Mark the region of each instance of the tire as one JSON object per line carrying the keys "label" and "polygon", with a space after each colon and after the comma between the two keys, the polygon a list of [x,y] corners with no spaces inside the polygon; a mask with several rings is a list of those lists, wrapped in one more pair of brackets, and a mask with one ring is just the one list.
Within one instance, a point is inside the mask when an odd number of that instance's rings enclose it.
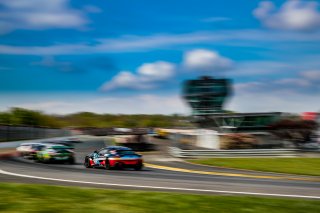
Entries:
{"label": "tire", "polygon": [[108,160],[106,160],[105,163],[105,168],[106,170],[110,170],[111,168],[110,164]]}
{"label": "tire", "polygon": [[74,163],[75,165],[75,160],[72,156],[68,161],[68,163],[73,165]]}
{"label": "tire", "polygon": [[90,161],[88,157],[86,157],[84,162],[84,166],[87,168],[92,168],[91,164],[90,166]]}
{"label": "tire", "polygon": [[36,156],[35,161],[35,162],[39,163],[43,163],[44,159],[43,158],[39,156],[40,157]]}
{"label": "tire", "polygon": [[139,164],[135,166],[134,169],[134,170],[139,171],[143,168],[143,164]]}
{"label": "tire", "polygon": [[48,159],[43,159],[42,162],[46,164],[54,163],[52,162],[54,161],[50,158]]}

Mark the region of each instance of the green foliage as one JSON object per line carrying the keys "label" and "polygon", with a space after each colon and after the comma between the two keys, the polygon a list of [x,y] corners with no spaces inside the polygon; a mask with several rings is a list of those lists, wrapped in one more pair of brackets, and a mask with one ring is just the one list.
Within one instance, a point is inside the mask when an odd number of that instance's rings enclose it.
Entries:
{"label": "green foliage", "polygon": [[187,213],[200,212],[239,213],[249,212],[270,213],[305,213],[312,213],[319,212],[320,201],[316,200],[262,197],[236,196],[199,195],[156,192],[129,191],[121,190],[108,190],[70,187],[23,184],[12,184],[2,183],[0,186],[0,212],[63,212],[110,212],[133,213],[137,212],[141,213],[148,212],[158,213],[179,212]]}
{"label": "green foliage", "polygon": [[303,120],[300,118],[292,118],[288,119],[282,119],[270,125],[271,133],[272,133],[278,137],[283,140],[291,141],[296,144],[302,143],[310,141],[310,137],[314,133],[312,132],[318,128],[318,124],[314,121],[310,120]]}
{"label": "green foliage", "polygon": [[0,124],[10,124],[11,118],[11,114],[6,112],[0,112]]}
{"label": "green foliage", "polygon": [[188,122],[189,118],[185,116],[155,115],[142,115],[144,114],[136,115],[132,115],[116,114],[118,115],[110,114],[105,114],[83,113],[77,113],[62,117],[61,119],[65,122],[67,126],[86,127],[125,127],[129,128],[136,127],[170,127],[177,126],[184,127],[193,125]]}
{"label": "green foliage", "polygon": [[98,114],[90,112],[81,112],[62,116],[54,115],[48,115],[38,111],[34,111],[20,108],[13,108],[7,112],[0,112],[0,124],[11,125],[41,126],[50,127],[125,127],[129,128],[138,127],[187,127],[192,125],[189,121],[189,117],[175,114],[173,115],[145,115],[141,114],[137,115],[111,114]]}
{"label": "green foliage", "polygon": [[56,127],[61,127],[61,123],[57,119],[52,116],[47,115],[37,111],[35,111],[19,108],[13,108],[8,112],[0,113],[0,124],[11,125],[35,126]]}

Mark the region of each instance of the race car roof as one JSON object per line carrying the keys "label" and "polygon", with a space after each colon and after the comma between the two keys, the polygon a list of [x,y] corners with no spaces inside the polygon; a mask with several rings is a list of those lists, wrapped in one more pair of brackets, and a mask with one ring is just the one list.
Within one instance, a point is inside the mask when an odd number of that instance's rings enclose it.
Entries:
{"label": "race car roof", "polygon": [[55,147],[56,148],[61,148],[70,149],[68,148],[70,147],[59,144],[42,144],[46,147],[51,148]]}
{"label": "race car roof", "polygon": [[127,147],[121,146],[110,146],[106,147],[107,149],[118,150],[132,150],[132,149]]}
{"label": "race car roof", "polygon": [[29,143],[23,143],[19,145],[21,146],[34,145],[40,145],[43,143],[31,142],[27,142]]}

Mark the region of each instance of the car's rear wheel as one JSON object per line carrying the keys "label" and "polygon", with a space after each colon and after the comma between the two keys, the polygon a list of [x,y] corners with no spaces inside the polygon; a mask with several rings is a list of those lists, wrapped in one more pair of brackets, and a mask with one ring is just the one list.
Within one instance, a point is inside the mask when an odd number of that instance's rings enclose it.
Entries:
{"label": "car's rear wheel", "polygon": [[72,156],[68,161],[69,164],[74,164],[75,162],[75,160]]}
{"label": "car's rear wheel", "polygon": [[53,163],[53,159],[49,158],[47,159],[43,159],[42,162],[46,164],[48,164]]}
{"label": "car's rear wheel", "polygon": [[133,168],[137,171],[141,170],[143,168],[143,164],[139,164],[137,165]]}
{"label": "car's rear wheel", "polygon": [[92,166],[90,164],[90,160],[87,156],[85,159],[84,166],[87,168],[92,168]]}

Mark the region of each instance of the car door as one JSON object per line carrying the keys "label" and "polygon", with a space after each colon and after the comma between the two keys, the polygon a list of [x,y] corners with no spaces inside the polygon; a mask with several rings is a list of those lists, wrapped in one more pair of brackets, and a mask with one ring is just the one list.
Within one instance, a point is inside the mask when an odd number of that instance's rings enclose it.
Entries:
{"label": "car door", "polygon": [[108,150],[107,149],[103,149],[98,152],[93,154],[94,155],[93,159],[95,166],[100,166],[104,165],[105,158],[106,160],[105,153],[106,155]]}
{"label": "car door", "polygon": [[39,152],[38,150],[36,154],[37,158],[37,159],[42,160],[44,159],[44,156],[46,148],[45,146],[41,146],[39,149]]}
{"label": "car door", "polygon": [[100,165],[99,164],[99,159],[98,161],[99,155],[97,151],[96,151],[91,154],[91,158],[94,164],[94,166]]}

